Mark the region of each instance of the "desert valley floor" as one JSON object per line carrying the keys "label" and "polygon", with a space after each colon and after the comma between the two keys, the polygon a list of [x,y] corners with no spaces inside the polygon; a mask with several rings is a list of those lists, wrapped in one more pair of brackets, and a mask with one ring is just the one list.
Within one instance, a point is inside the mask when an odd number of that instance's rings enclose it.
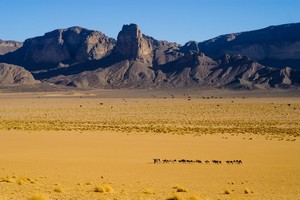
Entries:
{"label": "desert valley floor", "polygon": [[[130,200],[155,199],[193,200],[202,199],[300,199],[300,96],[299,91],[289,94],[282,91],[279,95],[263,91],[259,93],[209,91],[205,92],[163,92],[120,90],[94,91],[29,92],[19,93],[2,91],[0,97],[0,199],[30,200],[57,199],[126,199]],[[177,160],[175,162],[161,162],[154,164],[153,159]],[[186,163],[177,161],[182,160],[201,160],[202,164],[196,162]],[[241,160],[243,164],[227,164],[226,161]],[[222,164],[215,164],[211,160],[219,160]]]}

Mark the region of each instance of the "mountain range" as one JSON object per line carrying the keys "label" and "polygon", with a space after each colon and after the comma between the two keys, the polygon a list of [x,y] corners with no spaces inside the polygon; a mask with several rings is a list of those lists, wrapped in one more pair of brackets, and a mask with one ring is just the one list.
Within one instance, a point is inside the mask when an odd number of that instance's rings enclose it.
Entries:
{"label": "mountain range", "polygon": [[166,41],[160,41],[143,34],[137,24],[124,25],[117,38],[111,38],[100,32],[78,27],[73,27],[65,29],[58,29],[47,33],[43,36],[31,38],[22,43],[11,41],[0,41],[0,81],[0,85],[25,84],[37,84],[41,83],[83,88],[164,88],[199,87],[231,88],[235,89],[276,88],[284,88],[299,87],[300,83],[300,23],[268,27],[260,30],[224,35],[202,42],[190,41],[183,45]]}

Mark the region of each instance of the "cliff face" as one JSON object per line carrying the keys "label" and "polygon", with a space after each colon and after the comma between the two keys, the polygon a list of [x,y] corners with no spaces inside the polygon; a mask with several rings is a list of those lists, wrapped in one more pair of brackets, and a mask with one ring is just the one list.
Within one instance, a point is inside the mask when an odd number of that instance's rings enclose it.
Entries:
{"label": "cliff face", "polygon": [[21,47],[22,47],[23,43],[22,42],[10,41],[6,41],[0,40],[0,55],[3,55],[7,53],[12,52],[16,50]]}
{"label": "cliff face", "polygon": [[149,36],[143,35],[139,27],[135,24],[128,25],[124,25],[121,31],[118,35],[117,42],[116,46],[113,53],[120,56],[124,59],[132,59],[144,63],[149,66],[160,65],[174,60],[183,55],[178,51],[180,46],[178,44],[165,41],[159,41]]}
{"label": "cliff face", "polygon": [[120,33],[118,34],[116,48],[115,46],[114,53],[121,56],[125,59],[134,59],[142,62],[147,63],[150,65],[152,64],[153,53],[153,49],[152,45],[149,40],[145,39],[142,34],[138,26],[134,24],[129,24],[131,25],[124,25]]}
{"label": "cliff face", "polygon": [[35,80],[30,72],[19,66],[7,64],[5,63],[0,63],[0,85],[4,86],[8,86],[18,84],[27,84],[25,85],[32,84],[36,84],[40,82]]}

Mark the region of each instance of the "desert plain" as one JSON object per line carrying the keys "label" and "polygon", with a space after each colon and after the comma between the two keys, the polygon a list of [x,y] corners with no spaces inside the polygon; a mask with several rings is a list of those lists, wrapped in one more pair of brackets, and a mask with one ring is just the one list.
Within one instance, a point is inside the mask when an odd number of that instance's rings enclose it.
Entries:
{"label": "desert plain", "polygon": [[[1,90],[0,101],[0,199],[37,200],[50,199],[124,199],[133,200],[162,199],[186,200],[215,199],[300,199],[300,95],[298,91],[288,93],[284,91],[278,92],[267,91],[253,92],[219,91],[190,91],[108,90],[103,90],[44,92],[12,92]],[[226,161],[241,160],[242,164],[227,164]],[[183,163],[178,161],[183,159],[202,162]],[[161,159],[161,162],[154,164],[152,159]],[[222,164],[214,164],[211,160],[219,160]],[[164,159],[177,161],[164,163]]]}

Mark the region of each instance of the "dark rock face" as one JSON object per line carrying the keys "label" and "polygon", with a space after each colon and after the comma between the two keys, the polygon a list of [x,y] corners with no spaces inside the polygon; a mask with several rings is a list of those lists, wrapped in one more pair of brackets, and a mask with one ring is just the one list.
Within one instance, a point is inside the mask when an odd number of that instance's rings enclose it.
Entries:
{"label": "dark rock face", "polygon": [[180,45],[176,43],[172,43],[165,41],[158,41],[150,37],[147,38],[151,41],[151,42],[154,49],[153,56],[154,54],[153,61],[153,66],[157,66],[162,65],[167,63],[178,59],[184,55],[185,54],[180,51]]}
{"label": "dark rock face", "polygon": [[23,47],[14,52],[7,55],[0,60],[15,64],[23,65],[27,70],[35,70],[48,69],[67,66],[73,63],[89,60],[95,60],[103,58],[111,52],[115,44],[115,40],[106,36],[102,32],[93,31],[78,27],[74,27],[66,29],[59,29],[45,34],[44,36],[32,38],[25,41]]}
{"label": "dark rock face", "polygon": [[114,53],[119,55],[123,57],[125,59],[133,59],[138,60],[145,63],[152,64],[153,52],[152,44],[151,44],[149,40],[145,39],[141,32],[139,28],[136,24],[131,24],[129,25],[124,25],[121,31],[118,35],[117,42],[116,46],[114,50]]}
{"label": "dark rock face", "polygon": [[[173,87],[184,86],[190,86],[213,87],[222,88],[226,87],[231,88],[245,88],[249,89],[260,88],[281,87],[282,88],[288,87],[298,78],[291,78],[292,74],[296,75],[298,73],[289,68],[281,69],[277,69],[263,66],[255,61],[248,59],[248,57],[236,56],[226,56],[219,60],[214,60],[200,53],[195,53],[184,57],[168,65],[162,66],[160,70],[167,75],[167,80]],[[186,67],[176,68],[176,66],[184,66]]]}
{"label": "dark rock face", "polygon": [[178,51],[180,46],[175,43],[170,43],[166,41],[158,41],[151,37],[142,34],[141,30],[139,28],[136,24],[131,24],[129,25],[124,25],[121,31],[118,36],[117,44],[114,50],[114,54],[121,56],[125,59],[131,59],[142,62],[149,66],[158,65],[166,63],[174,60],[183,55]]}
{"label": "dark rock face", "polygon": [[12,52],[16,50],[21,47],[22,47],[23,43],[22,42],[10,41],[6,41],[0,40],[0,55],[3,55],[7,53]]}
{"label": "dark rock face", "polygon": [[205,41],[199,44],[200,51],[211,57],[217,58],[225,54],[237,55],[235,54],[245,55],[266,65],[277,67],[282,67],[289,66],[295,69],[300,69],[300,22],[295,24],[289,24],[277,26],[273,26],[259,30],[239,33],[224,35]]}
{"label": "dark rock face", "polygon": [[19,66],[4,63],[0,63],[0,85],[4,86],[8,86],[18,84],[25,84],[27,85],[36,84],[40,82],[35,80],[30,72]]}
{"label": "dark rock face", "polygon": [[199,47],[199,43],[195,41],[191,41],[187,42],[184,46],[181,47],[181,51],[185,52],[189,51],[200,52]]}

